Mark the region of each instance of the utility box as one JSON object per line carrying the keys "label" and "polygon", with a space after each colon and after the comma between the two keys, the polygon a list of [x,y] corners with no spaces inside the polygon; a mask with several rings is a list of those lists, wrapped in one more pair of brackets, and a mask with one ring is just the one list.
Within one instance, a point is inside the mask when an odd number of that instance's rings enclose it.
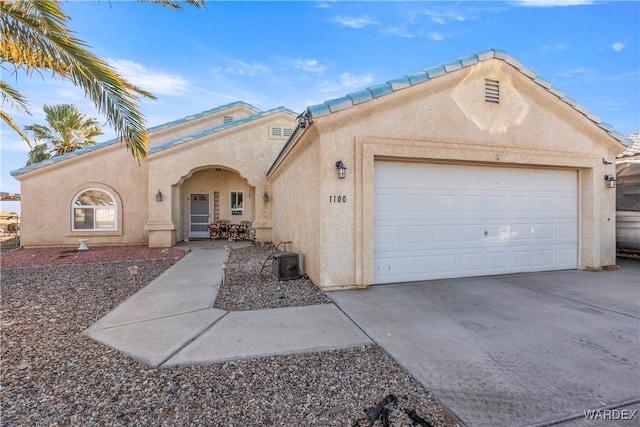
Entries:
{"label": "utility box", "polygon": [[301,277],[300,271],[299,258],[297,253],[293,252],[277,252],[273,254],[273,269],[272,274],[274,279],[279,280],[293,280]]}

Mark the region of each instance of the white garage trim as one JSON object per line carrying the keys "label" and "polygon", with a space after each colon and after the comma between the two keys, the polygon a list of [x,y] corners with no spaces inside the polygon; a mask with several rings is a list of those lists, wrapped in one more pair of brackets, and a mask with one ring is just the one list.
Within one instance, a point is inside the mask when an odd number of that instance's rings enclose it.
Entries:
{"label": "white garage trim", "polygon": [[381,161],[376,161],[374,175],[374,284],[525,272],[573,269],[578,268],[578,173],[574,170],[564,170]]}

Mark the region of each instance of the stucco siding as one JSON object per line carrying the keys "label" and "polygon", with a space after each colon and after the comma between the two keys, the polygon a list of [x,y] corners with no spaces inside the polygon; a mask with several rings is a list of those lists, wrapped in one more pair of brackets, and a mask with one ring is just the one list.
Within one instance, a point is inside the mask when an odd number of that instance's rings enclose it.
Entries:
{"label": "stucco siding", "polygon": [[[282,139],[274,139],[270,137],[270,126],[287,126],[293,129],[296,119],[290,114],[279,112],[242,125],[201,137],[151,154],[148,159],[149,165],[149,194],[153,195],[159,190],[179,199],[180,203],[151,203],[147,227],[150,231],[150,245],[161,247],[170,246],[183,239],[188,208],[184,203],[191,187],[185,187],[199,171],[221,169],[234,173],[245,182],[244,188],[252,188],[251,199],[247,198],[246,203],[252,203],[251,211],[253,226],[256,230],[258,241],[271,240],[271,204],[263,202],[263,193],[267,191],[266,172],[286,141]],[[210,191],[214,192],[214,187],[210,186]]]}
{"label": "stucco siding", "polygon": [[[210,221],[215,222],[215,191],[219,194],[218,207],[219,220],[228,220],[232,223],[238,224],[242,221],[254,221],[255,200],[254,188],[244,179],[236,173],[218,168],[196,171],[185,183],[181,188],[180,211],[180,222],[182,226],[180,230],[179,238],[184,239],[188,234],[189,222],[190,194],[209,194],[209,202]],[[230,191],[242,191],[244,198],[244,207],[241,215],[233,215],[230,206]]]}
{"label": "stucco siding", "polygon": [[320,203],[322,198],[320,182],[321,178],[320,170],[322,166],[319,160],[320,151],[318,144],[306,143],[296,146],[286,159],[288,166],[273,176],[271,180],[273,196],[272,200],[274,213],[273,222],[273,242],[277,244],[283,241],[289,241],[293,243],[287,248],[300,253],[303,259],[305,271],[316,284],[321,284],[320,269],[320,234],[322,230],[321,223]]}
{"label": "stucco siding", "polygon": [[[335,288],[372,284],[373,237],[373,175],[375,159],[412,159],[416,161],[481,164],[577,170],[579,178],[579,268],[599,267],[615,263],[615,192],[605,187],[603,175],[614,172],[612,165],[603,164],[602,158],[612,161],[619,149],[620,144],[582,115],[547,90],[502,61],[495,60],[453,72],[427,83],[398,91],[377,99],[316,119],[311,128],[319,135],[321,186],[321,281],[317,284],[324,288]],[[500,80],[501,104],[488,104],[484,98],[484,78]],[[340,159],[348,166],[347,179],[338,181],[333,163]],[[333,194],[346,196],[347,204],[329,204],[328,197]],[[294,162],[286,162],[285,170]]]}
{"label": "stucco siding", "polygon": [[[78,246],[78,238],[89,238],[89,245],[123,245],[146,244],[147,234],[144,228],[147,216],[147,168],[144,162],[139,164],[123,146],[113,145],[63,162],[57,163],[20,175],[22,197],[21,204],[22,216],[21,243],[23,247]],[[74,197],[79,191],[88,188],[98,188],[106,191],[116,197],[118,217],[118,229],[114,231],[72,231],[71,216],[71,204]]]}

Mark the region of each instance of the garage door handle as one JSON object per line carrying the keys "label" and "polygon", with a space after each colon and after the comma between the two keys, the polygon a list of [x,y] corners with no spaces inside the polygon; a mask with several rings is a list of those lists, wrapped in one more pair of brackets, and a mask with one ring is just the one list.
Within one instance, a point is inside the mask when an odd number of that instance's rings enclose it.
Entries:
{"label": "garage door handle", "polygon": [[488,236],[489,232],[488,234],[488,231],[484,231],[484,235],[487,236]]}

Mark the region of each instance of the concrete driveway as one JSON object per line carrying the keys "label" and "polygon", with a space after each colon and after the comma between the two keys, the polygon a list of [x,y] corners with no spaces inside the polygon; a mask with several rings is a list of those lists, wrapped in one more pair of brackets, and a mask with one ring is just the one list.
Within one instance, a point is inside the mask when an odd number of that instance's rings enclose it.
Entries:
{"label": "concrete driveway", "polygon": [[[385,349],[468,426],[595,425],[640,425],[640,399],[640,262],[621,260],[622,269],[614,271],[571,271],[429,281],[417,283],[376,286],[363,290],[340,291],[329,293],[337,305],[377,343]],[[587,422],[584,411],[600,409],[599,416],[620,417],[616,423],[605,421],[594,423]]]}

